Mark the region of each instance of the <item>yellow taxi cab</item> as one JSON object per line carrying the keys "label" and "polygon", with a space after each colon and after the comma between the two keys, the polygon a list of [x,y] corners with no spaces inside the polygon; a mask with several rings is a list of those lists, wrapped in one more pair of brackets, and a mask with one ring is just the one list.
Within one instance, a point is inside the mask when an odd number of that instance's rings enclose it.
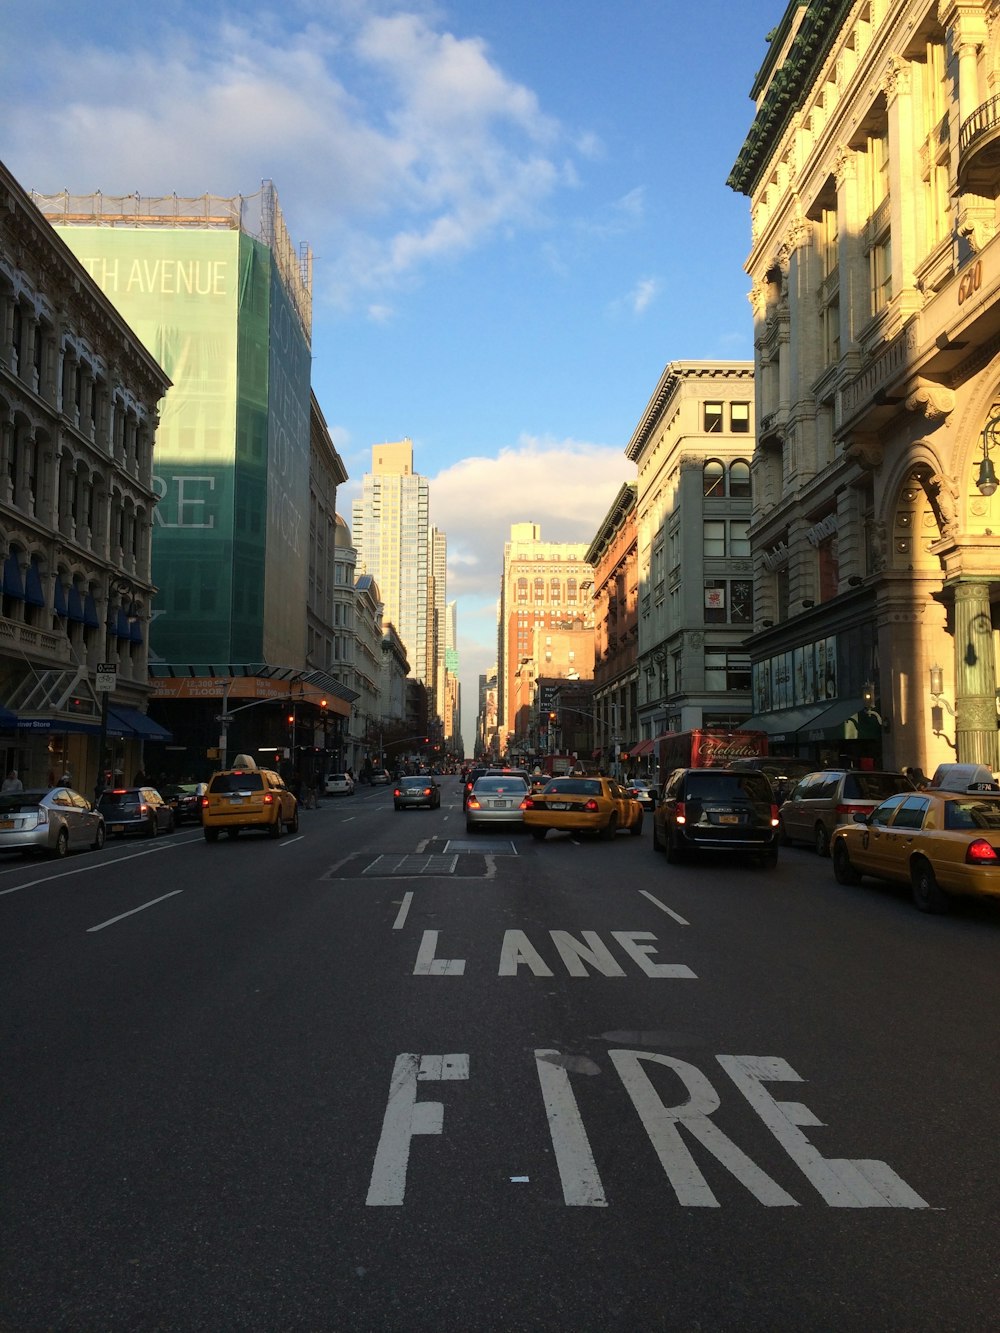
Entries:
{"label": "yellow taxi cab", "polygon": [[614,780],[607,777],[575,776],[552,778],[540,792],[529,795],[524,802],[523,822],[537,840],[543,839],[549,829],[580,832],[591,832],[611,840],[619,830],[627,829],[634,837],[642,833],[643,814],[642,805]]}
{"label": "yellow taxi cab", "polygon": [[992,793],[933,791],[900,792],[885,799],[874,811],[834,830],[831,848],[835,878],[844,885],[858,885],[864,875],[909,884],[916,907],[923,912],[947,912],[952,894],[1000,896],[1000,789],[994,787]]}
{"label": "yellow taxi cab", "polygon": [[251,756],[236,755],[234,768],[214,773],[201,800],[203,833],[206,842],[215,842],[223,830],[231,838],[236,838],[240,831],[251,829],[262,830],[273,838],[279,838],[284,830],[297,833],[299,825],[298,805],[295,797],[278,773],[259,768]]}

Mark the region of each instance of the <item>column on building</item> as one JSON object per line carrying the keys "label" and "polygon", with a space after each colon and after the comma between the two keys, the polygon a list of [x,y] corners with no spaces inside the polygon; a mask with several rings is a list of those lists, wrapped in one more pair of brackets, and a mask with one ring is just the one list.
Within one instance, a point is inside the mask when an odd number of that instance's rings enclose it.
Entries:
{"label": "column on building", "polygon": [[996,675],[989,584],[977,581],[959,581],[954,585],[955,611],[954,617],[956,742],[958,762],[984,764],[992,771],[998,768],[996,692]]}

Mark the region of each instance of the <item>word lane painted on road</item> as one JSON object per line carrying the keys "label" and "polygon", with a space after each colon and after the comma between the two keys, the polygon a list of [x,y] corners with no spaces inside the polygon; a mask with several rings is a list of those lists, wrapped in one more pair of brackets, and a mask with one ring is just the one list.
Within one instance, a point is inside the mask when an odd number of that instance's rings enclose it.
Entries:
{"label": "word lane painted on road", "polygon": [[[596,931],[582,930],[578,937],[565,930],[552,930],[547,932],[561,966],[570,977],[599,976],[621,978],[627,975],[626,968]],[[610,936],[621,952],[629,969],[653,978],[696,979],[696,975],[687,965],[654,961],[651,956],[657,950],[657,937],[649,931],[611,931]],[[513,977],[529,973],[535,977],[552,978],[556,973],[523,930],[510,929],[505,931],[499,950],[498,976]],[[413,969],[413,976],[461,976],[465,974],[466,960],[438,956],[439,934],[438,930],[424,930]]]}
{"label": "word lane painted on road", "polygon": [[[712,1119],[722,1101],[709,1077],[690,1062],[647,1050],[609,1050],[610,1064],[640,1120],[677,1202],[684,1207],[721,1207],[688,1142],[713,1159],[763,1207],[798,1207],[801,1202],[753,1161]],[[808,1183],[829,1207],[923,1209],[929,1206],[885,1161],[824,1158],[802,1129],[825,1123],[800,1102],[778,1101],[764,1084],[804,1081],[781,1057],[716,1055],[718,1065]],[[414,1136],[445,1134],[444,1102],[418,1099],[418,1082],[471,1081],[469,1054],[424,1055],[405,1053],[397,1056],[366,1200],[367,1206],[401,1206],[405,1203],[407,1170]],[[565,1205],[607,1208],[608,1201],[570,1075],[580,1064],[580,1058],[545,1049],[533,1051],[539,1086]],[[647,1073],[650,1067],[671,1072],[684,1094],[668,1106]],[[608,1072],[587,1060],[588,1075]],[[454,1170],[454,1157],[445,1153],[447,1171]]]}

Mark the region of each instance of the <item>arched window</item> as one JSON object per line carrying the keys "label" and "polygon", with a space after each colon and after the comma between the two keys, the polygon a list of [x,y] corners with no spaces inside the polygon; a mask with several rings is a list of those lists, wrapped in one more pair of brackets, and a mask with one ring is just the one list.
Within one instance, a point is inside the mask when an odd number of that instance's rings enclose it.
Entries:
{"label": "arched window", "polygon": [[745,460],[739,459],[731,461],[729,469],[729,495],[733,498],[750,498],[751,491],[750,464]]}
{"label": "arched window", "polygon": [[714,498],[721,498],[725,496],[725,467],[721,460],[715,459],[710,459],[705,462],[703,470],[703,496]]}

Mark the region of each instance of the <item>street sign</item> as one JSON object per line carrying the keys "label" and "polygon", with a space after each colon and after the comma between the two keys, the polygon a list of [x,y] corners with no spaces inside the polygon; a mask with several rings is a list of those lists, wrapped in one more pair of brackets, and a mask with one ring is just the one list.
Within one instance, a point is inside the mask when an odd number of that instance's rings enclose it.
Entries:
{"label": "street sign", "polygon": [[99,692],[113,692],[117,685],[117,666],[113,663],[108,664],[99,663],[96,668],[95,689]]}
{"label": "street sign", "polygon": [[229,723],[233,718],[233,714],[229,713],[215,715],[215,721],[218,723]]}

